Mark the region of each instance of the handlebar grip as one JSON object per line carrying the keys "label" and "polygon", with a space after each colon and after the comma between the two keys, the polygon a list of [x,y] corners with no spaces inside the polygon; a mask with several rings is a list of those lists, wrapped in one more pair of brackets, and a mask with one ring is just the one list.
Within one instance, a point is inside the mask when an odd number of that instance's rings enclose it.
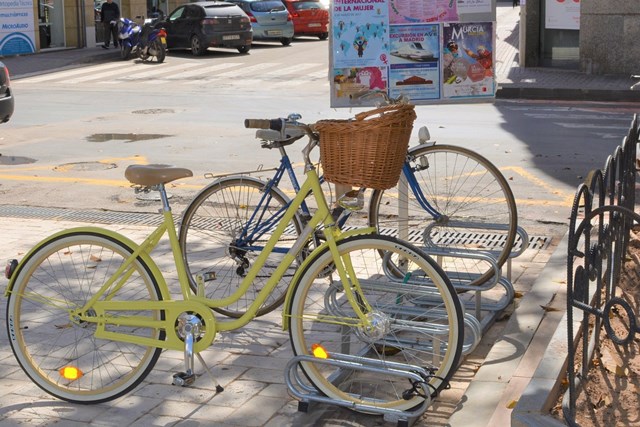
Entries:
{"label": "handlebar grip", "polygon": [[273,120],[265,119],[245,119],[244,124],[246,129],[247,128],[264,129],[268,129],[280,131],[282,128],[282,123],[281,119],[271,119]]}

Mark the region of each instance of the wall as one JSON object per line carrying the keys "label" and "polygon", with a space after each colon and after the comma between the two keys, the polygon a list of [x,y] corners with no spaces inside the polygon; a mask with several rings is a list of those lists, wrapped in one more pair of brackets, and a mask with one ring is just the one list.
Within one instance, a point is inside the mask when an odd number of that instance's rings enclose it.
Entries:
{"label": "wall", "polygon": [[638,0],[581,0],[580,61],[581,72],[597,74],[640,74],[640,9]]}

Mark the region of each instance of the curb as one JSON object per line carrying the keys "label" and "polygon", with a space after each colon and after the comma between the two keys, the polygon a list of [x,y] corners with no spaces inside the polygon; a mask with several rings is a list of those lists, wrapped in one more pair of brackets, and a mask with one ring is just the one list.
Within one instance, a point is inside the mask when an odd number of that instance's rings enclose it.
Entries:
{"label": "curb", "polygon": [[[505,327],[503,334],[499,337],[475,375],[463,397],[461,408],[449,418],[449,425],[455,426],[462,425],[484,426],[509,425],[512,418],[511,402],[518,401],[517,407],[524,408],[529,396],[549,395],[549,390],[541,390],[537,383],[531,385],[538,373],[549,368],[542,364],[543,356],[548,354],[545,350],[554,337],[554,331],[562,328],[563,310],[555,307],[564,307],[566,288],[563,284],[566,279],[566,262],[568,239],[568,232],[563,238],[529,291],[524,296]],[[545,310],[540,306],[553,306],[554,310]],[[547,426],[552,425],[545,420],[541,425]],[[547,372],[543,377],[548,378],[551,373]],[[535,392],[530,391],[530,387],[535,387]],[[554,354],[558,355],[554,348]]]}
{"label": "curb", "polygon": [[496,99],[520,99],[543,100],[560,100],[583,101],[610,102],[640,102],[640,91],[622,90],[582,89],[556,88],[511,87],[507,86],[500,86],[496,92]]}

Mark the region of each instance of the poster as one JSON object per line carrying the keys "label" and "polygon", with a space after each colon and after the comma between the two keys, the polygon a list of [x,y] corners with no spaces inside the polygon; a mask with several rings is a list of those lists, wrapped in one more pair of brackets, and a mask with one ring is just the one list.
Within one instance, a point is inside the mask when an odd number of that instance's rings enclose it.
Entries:
{"label": "poster", "polygon": [[491,7],[492,5],[491,0],[456,0],[457,6],[457,10],[460,15],[470,14],[485,13],[491,13]]}
{"label": "poster", "polygon": [[580,0],[546,0],[545,23],[545,28],[550,29],[558,29],[579,30],[580,26]]}
{"label": "poster", "polygon": [[495,99],[495,62],[496,0],[334,0],[331,4],[331,27],[329,48],[330,70],[331,107],[374,106],[381,101],[379,97],[371,97],[354,102],[353,95],[372,90],[384,91],[390,98],[407,97],[416,105],[435,103],[486,102]]}
{"label": "poster", "polygon": [[340,107],[345,107],[357,105],[358,103],[351,100],[351,96],[369,90],[381,90],[387,93],[388,89],[387,71],[386,67],[352,67],[350,68],[334,68],[332,71],[332,77],[333,81],[332,88],[332,99],[334,99],[333,106]]}
{"label": "poster", "polygon": [[389,21],[392,24],[409,23],[428,23],[457,21],[458,17],[456,0],[389,0]]}
{"label": "poster", "polygon": [[493,50],[494,42],[493,22],[484,22],[480,23],[452,23],[443,25],[442,68],[442,75],[443,97],[448,99],[459,98],[466,98],[493,97],[495,92],[494,77],[494,54]]}
{"label": "poster", "polygon": [[404,94],[411,100],[430,100],[440,98],[439,57],[439,24],[426,25],[395,25],[390,27],[390,46],[389,95],[394,98]]}
{"label": "poster", "polygon": [[386,0],[334,0],[332,7],[332,40],[334,68],[352,67],[386,66],[388,59],[388,11]]}
{"label": "poster", "polygon": [[0,56],[7,56],[35,52],[34,4],[32,0],[0,0]]}

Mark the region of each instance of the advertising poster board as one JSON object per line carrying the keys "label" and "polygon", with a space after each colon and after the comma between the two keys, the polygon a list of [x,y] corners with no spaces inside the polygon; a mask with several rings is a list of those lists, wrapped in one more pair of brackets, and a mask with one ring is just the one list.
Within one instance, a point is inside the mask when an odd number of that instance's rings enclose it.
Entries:
{"label": "advertising poster board", "polygon": [[32,0],[0,0],[0,55],[5,56],[29,53],[35,53],[35,47],[34,6]]}
{"label": "advertising poster board", "polygon": [[[354,107],[353,95],[368,90],[381,90],[391,97],[406,96],[415,104],[485,101],[495,98],[495,0],[333,0],[330,6],[331,22],[330,47],[331,107]],[[451,40],[460,40],[460,50],[454,54],[446,47]],[[372,99],[357,105],[375,105],[379,100]]]}
{"label": "advertising poster board", "polygon": [[579,30],[580,26],[580,0],[546,0],[545,21],[545,29],[556,29]]}

